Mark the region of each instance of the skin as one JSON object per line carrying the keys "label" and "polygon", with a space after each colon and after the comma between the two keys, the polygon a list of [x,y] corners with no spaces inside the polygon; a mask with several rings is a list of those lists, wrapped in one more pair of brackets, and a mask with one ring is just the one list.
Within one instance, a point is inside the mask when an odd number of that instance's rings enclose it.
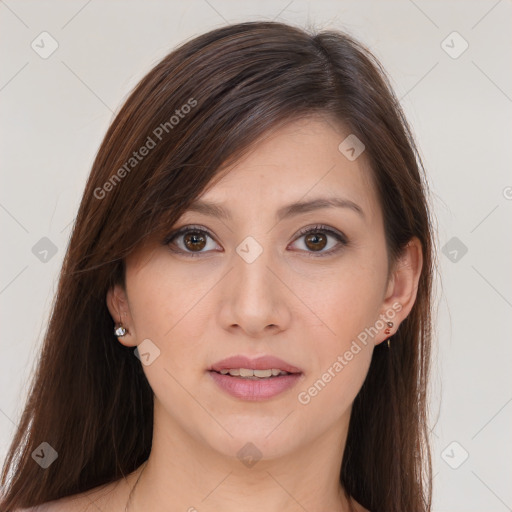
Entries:
{"label": "skin", "polygon": [[[107,303],[114,321],[123,323],[129,333],[118,341],[132,348],[149,338],[160,351],[159,357],[143,368],[155,395],[153,447],[147,464],[123,480],[89,493],[87,500],[97,499],[106,510],[123,510],[136,477],[144,470],[130,502],[129,511],[176,510],[268,512],[350,510],[338,481],[353,401],[365,380],[375,346],[388,338],[383,326],[360,350],[307,404],[299,403],[298,393],[311,387],[366,328],[377,325],[377,319],[394,311],[392,336],[414,305],[422,263],[420,242],[413,237],[389,275],[382,214],[364,154],[350,162],[337,147],[350,132],[328,118],[317,115],[289,123],[255,145],[254,149],[200,197],[220,203],[234,215],[231,221],[187,211],[171,230],[194,224],[208,230],[213,237],[198,245],[199,257],[186,256],[185,235],[174,240],[175,253],[158,240],[141,247],[126,260],[126,290],[119,285],[108,291]],[[273,354],[303,370],[302,380],[295,387],[266,401],[254,402],[233,398],[218,388],[206,370],[213,363],[235,354]],[[291,202],[329,196],[345,197],[361,207],[364,216],[349,208],[322,208],[276,222],[275,211]],[[307,244],[307,235],[297,235],[300,229],[318,224],[342,232],[349,240],[345,247],[322,228],[315,231],[328,235],[327,246]],[[248,263],[234,250],[249,235],[264,249],[254,262]],[[249,441],[261,451],[261,459],[250,468],[241,463],[236,453]],[[340,250],[322,257],[314,257],[335,247]],[[366,510],[353,501],[354,511]]]}

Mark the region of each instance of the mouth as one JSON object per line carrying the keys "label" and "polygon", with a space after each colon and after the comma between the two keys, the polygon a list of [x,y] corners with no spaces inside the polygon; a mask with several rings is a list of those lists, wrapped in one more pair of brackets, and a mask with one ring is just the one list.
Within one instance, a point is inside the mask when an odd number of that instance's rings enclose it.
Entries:
{"label": "mouth", "polygon": [[223,369],[217,372],[222,375],[228,375],[234,377],[238,377],[244,379],[254,380],[258,380],[267,379],[284,375],[291,375],[291,373],[276,368],[270,369],[258,370],[246,368],[238,368],[234,369]]}
{"label": "mouth", "polygon": [[302,373],[301,369],[277,357],[268,355],[263,355],[256,358],[252,358],[242,355],[237,355],[222,360],[215,363],[208,368],[209,371],[214,371],[223,374],[229,374],[233,376],[246,377],[268,378],[282,374],[293,374]]}
{"label": "mouth", "polygon": [[237,398],[245,400],[263,400],[271,398],[293,387],[303,377],[303,372],[299,368],[273,356],[262,356],[256,359],[252,359],[245,356],[235,356],[214,364],[208,370],[214,381],[222,390]]}

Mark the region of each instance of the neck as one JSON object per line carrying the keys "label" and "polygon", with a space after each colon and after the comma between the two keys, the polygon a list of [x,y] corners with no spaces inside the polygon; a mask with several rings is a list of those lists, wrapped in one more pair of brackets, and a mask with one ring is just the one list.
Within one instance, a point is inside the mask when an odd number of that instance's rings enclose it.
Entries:
{"label": "neck", "polygon": [[[194,512],[213,512],[221,509],[225,512],[260,512],[262,508],[269,512],[295,512],[299,507],[310,512],[329,510],[340,512],[349,512],[353,510],[343,492],[339,479],[342,456],[346,438],[346,427],[325,433],[322,437],[304,445],[293,452],[280,454],[274,450],[272,457],[266,458],[265,454],[271,452],[271,445],[261,446],[261,456],[247,448],[247,453],[254,456],[252,462],[249,458],[244,462],[241,457],[217,452],[208,444],[194,438],[171,422],[159,421],[160,426],[166,423],[165,428],[154,428],[151,456],[139,474],[127,504],[127,512],[183,510]],[[155,401],[155,418],[161,413]]]}

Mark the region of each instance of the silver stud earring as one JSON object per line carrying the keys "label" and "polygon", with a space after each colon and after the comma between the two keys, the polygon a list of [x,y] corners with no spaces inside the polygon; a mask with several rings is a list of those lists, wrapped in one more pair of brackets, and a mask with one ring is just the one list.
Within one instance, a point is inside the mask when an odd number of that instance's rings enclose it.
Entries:
{"label": "silver stud earring", "polygon": [[127,329],[121,324],[123,323],[120,323],[115,327],[114,332],[117,337],[122,337],[126,335],[127,333]]}

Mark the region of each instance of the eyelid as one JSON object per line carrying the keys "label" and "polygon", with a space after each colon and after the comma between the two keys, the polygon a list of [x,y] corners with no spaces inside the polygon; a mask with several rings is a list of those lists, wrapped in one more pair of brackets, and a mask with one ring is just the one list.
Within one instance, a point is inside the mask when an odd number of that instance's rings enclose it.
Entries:
{"label": "eyelid", "polygon": [[211,234],[210,230],[205,227],[200,225],[191,224],[187,224],[183,226],[174,230],[166,237],[162,243],[165,245],[171,242],[175,238],[180,235],[189,231],[198,231],[206,233],[211,238],[215,240],[215,237]]}
{"label": "eyelid", "polygon": [[299,231],[295,236],[294,241],[299,237],[312,232],[319,231],[328,233],[340,239],[345,243],[348,243],[347,237],[340,231],[337,230],[326,225],[321,224],[317,224],[312,226],[307,226]]}

